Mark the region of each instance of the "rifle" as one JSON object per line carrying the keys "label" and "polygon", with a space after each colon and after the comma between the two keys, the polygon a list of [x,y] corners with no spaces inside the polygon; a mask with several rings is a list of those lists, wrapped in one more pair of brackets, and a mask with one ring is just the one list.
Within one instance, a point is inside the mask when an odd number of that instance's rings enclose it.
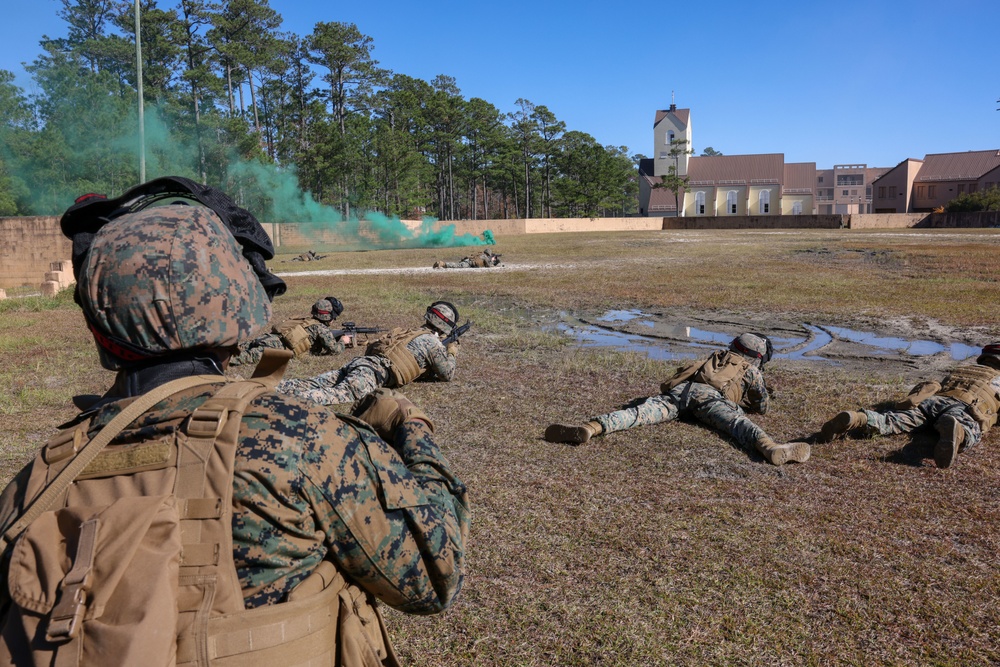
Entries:
{"label": "rifle", "polygon": [[347,345],[354,348],[357,343],[357,334],[374,334],[388,331],[388,329],[377,327],[359,327],[353,322],[344,322],[342,329],[331,329],[331,333],[338,338],[345,335],[351,336],[351,343]]}
{"label": "rifle", "polygon": [[465,324],[454,328],[441,342],[446,345],[454,341],[457,341],[459,337],[468,331],[472,324],[468,319]]}

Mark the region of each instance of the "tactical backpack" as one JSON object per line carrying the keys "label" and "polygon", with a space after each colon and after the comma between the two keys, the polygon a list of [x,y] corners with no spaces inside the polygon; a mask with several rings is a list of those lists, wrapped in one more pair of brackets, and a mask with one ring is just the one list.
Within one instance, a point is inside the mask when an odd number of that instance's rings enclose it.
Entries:
{"label": "tactical backpack", "polygon": [[[0,547],[9,553],[8,600],[0,621],[0,664],[37,665],[133,665],[267,667],[278,665],[380,666],[398,664],[372,595],[346,581],[333,563],[325,561],[289,594],[287,602],[246,610],[233,559],[232,526],[233,468],[243,412],[254,399],[273,388],[291,354],[276,350],[266,355],[250,381],[230,381],[220,376],[194,376],[171,381],[132,401],[88,443],[86,422],[55,437],[38,453],[26,482],[22,514],[0,538]],[[167,435],[151,441],[141,439],[141,428],[125,442],[106,447],[125,427],[167,397],[194,387],[223,384],[193,412],[169,416]]]}
{"label": "tactical backpack", "polygon": [[1000,370],[990,367],[977,364],[957,367],[945,379],[937,395],[954,398],[966,404],[969,408],[969,412],[984,432],[996,424],[1000,400],[991,382],[1000,375]]}
{"label": "tactical backpack", "polygon": [[387,335],[369,343],[365,352],[365,356],[379,356],[388,360],[390,365],[390,382],[387,386],[391,388],[401,387],[417,379],[423,372],[415,356],[406,347],[409,342],[421,335],[429,333],[426,328],[410,329],[395,328]]}
{"label": "tactical backpack", "polygon": [[746,356],[730,350],[718,350],[702,363],[697,362],[681,369],[674,377],[661,385],[661,393],[665,394],[677,386],[687,381],[697,382],[709,385],[716,389],[732,402],[740,404],[743,399],[743,387],[742,378],[752,363]]}
{"label": "tactical backpack", "polygon": [[310,317],[303,318],[293,318],[272,326],[272,332],[279,336],[286,348],[290,349],[297,357],[310,350],[312,345],[312,340],[307,330],[308,326],[315,324],[326,325]]}

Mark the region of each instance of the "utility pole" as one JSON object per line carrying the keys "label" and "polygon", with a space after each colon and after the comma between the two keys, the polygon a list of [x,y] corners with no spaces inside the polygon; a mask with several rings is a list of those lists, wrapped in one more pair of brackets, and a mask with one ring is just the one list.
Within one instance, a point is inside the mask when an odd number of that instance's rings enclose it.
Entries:
{"label": "utility pole", "polygon": [[140,35],[140,0],[135,0],[135,31],[136,53],[137,89],[138,105],[138,129],[139,151],[139,179],[140,183],[144,183],[146,179],[145,170],[144,125],[143,77],[142,70],[141,42]]}

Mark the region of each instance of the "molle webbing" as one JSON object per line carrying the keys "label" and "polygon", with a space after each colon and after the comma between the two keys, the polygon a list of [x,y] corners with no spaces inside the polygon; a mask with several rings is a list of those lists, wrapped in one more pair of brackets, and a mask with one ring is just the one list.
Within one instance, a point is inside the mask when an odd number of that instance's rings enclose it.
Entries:
{"label": "molle webbing", "polygon": [[1000,375],[1000,371],[991,367],[979,365],[968,365],[957,368],[946,377],[937,395],[954,398],[969,406],[969,411],[984,431],[996,424],[1000,401],[996,388],[990,383]]}
{"label": "molle webbing", "polygon": [[381,356],[389,361],[391,376],[389,388],[401,387],[413,381],[421,375],[422,370],[414,355],[406,348],[407,344],[417,337],[428,332],[422,328],[407,330],[399,328],[392,330],[388,335],[370,343],[366,350],[366,356]]}
{"label": "molle webbing", "polygon": [[296,356],[300,356],[309,350],[311,346],[311,340],[306,328],[313,324],[321,324],[312,318],[294,318],[277,324],[272,327],[272,332],[279,336],[285,346],[294,352]]}
{"label": "molle webbing", "polygon": [[700,365],[693,365],[683,368],[670,380],[660,386],[663,394],[686,381],[696,382],[709,385],[716,389],[732,402],[739,404],[743,398],[743,385],[742,378],[751,365],[750,360],[742,355],[728,350],[721,350],[714,353]]}

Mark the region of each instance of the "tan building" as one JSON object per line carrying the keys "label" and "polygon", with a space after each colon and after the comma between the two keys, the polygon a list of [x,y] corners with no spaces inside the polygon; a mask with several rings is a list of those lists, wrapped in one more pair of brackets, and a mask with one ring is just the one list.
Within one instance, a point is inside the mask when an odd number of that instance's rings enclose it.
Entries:
{"label": "tan building", "polygon": [[816,192],[817,214],[855,214],[872,212],[872,182],[887,172],[890,168],[871,168],[864,164],[835,165],[832,169],[816,170]]}
{"label": "tan building", "polygon": [[987,150],[955,153],[929,154],[922,160],[910,158],[904,160],[872,182],[872,208],[875,213],[900,213],[929,212],[946,204],[961,195],[1000,186],[1000,150]]}

